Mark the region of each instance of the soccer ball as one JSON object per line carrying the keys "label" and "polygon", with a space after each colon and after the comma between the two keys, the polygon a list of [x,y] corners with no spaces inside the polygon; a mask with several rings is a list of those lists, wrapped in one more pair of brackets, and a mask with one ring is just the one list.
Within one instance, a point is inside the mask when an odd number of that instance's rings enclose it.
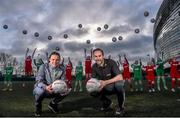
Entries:
{"label": "soccer ball", "polygon": [[141,30],[137,28],[133,31],[138,34],[140,31]]}
{"label": "soccer ball", "polygon": [[78,24],[78,27],[81,28],[82,28],[82,24]]}
{"label": "soccer ball", "polygon": [[149,12],[147,11],[145,11],[144,14],[145,17],[149,16]]}
{"label": "soccer ball", "polygon": [[108,25],[106,23],[104,26],[104,29],[108,29]]}
{"label": "soccer ball", "polygon": [[58,93],[63,94],[67,92],[68,90],[67,83],[66,85],[65,81],[61,80],[55,80],[52,84],[52,88],[54,93]]}
{"label": "soccer ball", "polygon": [[34,35],[35,37],[39,37],[39,33],[37,32],[35,32]]}
{"label": "soccer ball", "polygon": [[119,35],[118,40],[123,40],[123,38],[124,37],[120,36]]}
{"label": "soccer ball", "polygon": [[156,20],[153,18],[149,21],[151,21],[151,23],[155,23]]}
{"label": "soccer ball", "polygon": [[63,37],[66,39],[68,38],[68,35],[66,34],[65,33]]}
{"label": "soccer ball", "polygon": [[96,79],[96,78],[92,78],[88,80],[86,86],[87,91],[90,93],[95,92],[99,92],[100,83],[99,80]]}
{"label": "soccer ball", "polygon": [[27,34],[27,30],[23,30],[22,32],[25,36]]}
{"label": "soccer ball", "polygon": [[116,42],[117,40],[116,36],[115,38],[114,36],[112,39],[113,42]]}
{"label": "soccer ball", "polygon": [[86,43],[89,44],[92,42],[90,40],[86,40]]}
{"label": "soccer ball", "polygon": [[97,31],[101,31],[101,27],[97,27]]}
{"label": "soccer ball", "polygon": [[48,40],[52,40],[52,36],[49,35],[48,38]]}
{"label": "soccer ball", "polygon": [[8,25],[4,25],[3,27],[4,29],[8,29]]}

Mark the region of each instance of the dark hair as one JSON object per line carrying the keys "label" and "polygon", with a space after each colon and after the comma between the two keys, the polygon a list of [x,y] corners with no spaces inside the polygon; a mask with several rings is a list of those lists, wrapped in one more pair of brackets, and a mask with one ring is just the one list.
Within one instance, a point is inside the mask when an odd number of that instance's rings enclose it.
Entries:
{"label": "dark hair", "polygon": [[99,51],[103,54],[101,55],[104,55],[104,51],[102,49],[98,48],[97,48],[93,50],[93,55],[95,51]]}
{"label": "dark hair", "polygon": [[49,59],[50,59],[52,55],[57,55],[60,59],[60,54],[59,53],[54,51],[55,52],[53,52],[49,55]]}

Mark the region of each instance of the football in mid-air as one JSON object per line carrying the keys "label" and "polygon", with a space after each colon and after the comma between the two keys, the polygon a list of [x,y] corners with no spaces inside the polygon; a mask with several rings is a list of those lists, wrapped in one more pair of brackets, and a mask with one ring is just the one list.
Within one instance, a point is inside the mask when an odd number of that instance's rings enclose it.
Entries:
{"label": "football in mid-air", "polygon": [[27,30],[23,30],[22,32],[25,36],[27,34]]}
{"label": "football in mid-air", "polygon": [[4,30],[5,29],[8,29],[8,25],[3,25]]}
{"label": "football in mid-air", "polygon": [[115,38],[114,36],[112,39],[113,42],[116,42],[117,40],[116,36]]}
{"label": "football in mid-air", "polygon": [[104,27],[104,29],[108,29],[108,24],[105,24]]}
{"label": "football in mid-air", "polygon": [[39,37],[39,33],[37,32],[35,32],[34,35],[35,37]]}
{"label": "football in mid-air", "polygon": [[144,14],[145,17],[148,17],[149,16],[149,12],[147,11],[145,11]]}
{"label": "football in mid-air", "polygon": [[140,29],[137,28],[133,31],[137,34],[140,32]]}
{"label": "football in mid-air", "polygon": [[120,36],[119,35],[118,40],[123,40],[123,38],[124,37]]}
{"label": "football in mid-air", "polygon": [[63,36],[66,40],[68,38],[68,34],[64,34]]}
{"label": "football in mid-air", "polygon": [[92,42],[88,39],[87,41],[86,39],[86,43],[89,44]]}
{"label": "football in mid-air", "polygon": [[101,27],[97,27],[97,31],[101,31]]}
{"label": "football in mid-air", "polygon": [[63,94],[67,92],[68,90],[68,88],[66,82],[62,80],[55,80],[52,84],[52,88],[54,93],[58,93]]}
{"label": "football in mid-air", "polygon": [[49,35],[48,38],[48,40],[52,40],[52,36]]}
{"label": "football in mid-air", "polygon": [[81,28],[82,28],[82,24],[78,24],[78,27]]}
{"label": "football in mid-air", "polygon": [[99,92],[100,83],[98,79],[94,78],[92,78],[88,80],[86,84],[86,88],[89,93],[95,92]]}

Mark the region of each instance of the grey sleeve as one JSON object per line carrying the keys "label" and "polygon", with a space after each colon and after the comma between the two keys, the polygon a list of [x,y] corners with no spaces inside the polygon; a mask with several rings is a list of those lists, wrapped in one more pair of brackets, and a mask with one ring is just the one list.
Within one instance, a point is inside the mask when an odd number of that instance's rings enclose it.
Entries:
{"label": "grey sleeve", "polygon": [[44,83],[45,75],[45,65],[43,65],[45,64],[41,65],[37,74],[36,79],[36,84],[35,85],[39,87],[44,88],[46,87],[46,84]]}
{"label": "grey sleeve", "polygon": [[65,67],[62,66],[61,68],[62,72],[60,78],[60,79],[65,81]]}
{"label": "grey sleeve", "polygon": [[45,76],[45,65],[41,65],[39,69],[36,77],[36,81],[43,81],[43,80]]}
{"label": "grey sleeve", "polygon": [[62,74],[60,79],[65,81],[65,71],[63,70]]}

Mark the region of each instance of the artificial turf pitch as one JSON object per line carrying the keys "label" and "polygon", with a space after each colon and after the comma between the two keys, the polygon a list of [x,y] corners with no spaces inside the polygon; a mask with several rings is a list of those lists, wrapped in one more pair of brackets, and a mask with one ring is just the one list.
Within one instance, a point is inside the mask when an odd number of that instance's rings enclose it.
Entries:
{"label": "artificial turf pitch", "polygon": [[[137,117],[138,116],[153,116],[157,117],[162,116],[169,116],[173,117],[180,116],[180,90],[176,89],[177,90],[174,94],[169,90],[160,92],[150,93],[146,90],[143,92],[131,92],[127,90],[126,93],[125,108],[125,112],[124,116],[129,116],[129,117],[133,116]],[[59,105],[60,112],[58,114],[54,114],[50,111],[49,110],[47,106],[48,106],[50,99],[44,99],[43,103],[43,107],[42,116],[62,116],[66,117],[71,116],[75,116],[82,117],[80,116],[96,117],[103,116],[101,117],[110,116],[115,116],[114,113],[117,106],[117,102],[116,97],[115,95],[109,96],[112,100],[114,104],[113,105],[113,109],[106,112],[100,111],[99,109],[101,106],[100,102],[97,98],[93,98],[87,93],[85,88],[83,92],[75,92],[71,91],[70,93]],[[24,116],[22,117],[30,116],[28,117],[34,116],[34,109],[35,111],[34,102],[34,98],[32,93],[34,82],[32,81],[26,81],[25,83],[26,87],[22,87],[22,81],[14,81],[13,84],[13,91],[0,91],[0,116],[10,116],[8,117],[15,116],[13,117],[19,116]],[[1,80],[0,85],[0,89],[2,89],[3,83]],[[170,85],[167,87],[170,88]]]}

